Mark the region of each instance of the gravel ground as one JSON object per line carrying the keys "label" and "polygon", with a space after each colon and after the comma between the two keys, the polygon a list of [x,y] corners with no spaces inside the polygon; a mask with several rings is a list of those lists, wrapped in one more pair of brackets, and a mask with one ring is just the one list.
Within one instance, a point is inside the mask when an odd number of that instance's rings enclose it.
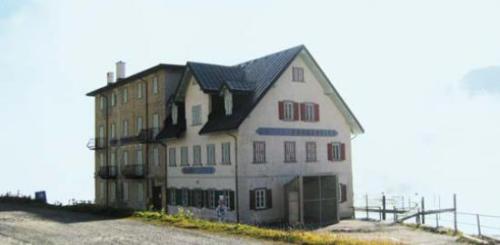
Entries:
{"label": "gravel ground", "polygon": [[262,244],[267,242],[249,239],[237,237],[211,234],[199,231],[180,229],[172,227],[158,226],[147,224],[137,221],[125,219],[105,219],[101,217],[85,214],[36,208],[20,205],[0,204],[0,244]]}
{"label": "gravel ground", "polygon": [[363,239],[381,239],[390,240],[406,244],[427,244],[431,245],[458,244],[463,244],[456,241],[457,238],[452,236],[438,234],[415,229],[406,226],[398,225],[391,225],[377,222],[354,220],[344,220],[339,223],[321,229],[317,232],[333,232],[347,236]]}

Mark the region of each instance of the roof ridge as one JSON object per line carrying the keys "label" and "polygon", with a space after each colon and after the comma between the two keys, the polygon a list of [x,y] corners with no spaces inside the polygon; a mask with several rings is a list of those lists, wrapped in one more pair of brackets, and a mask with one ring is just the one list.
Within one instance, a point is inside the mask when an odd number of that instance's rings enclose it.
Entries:
{"label": "roof ridge", "polygon": [[290,48],[285,49],[269,54],[256,58],[249,60],[235,65],[233,66],[238,66],[240,67],[245,65],[248,64],[255,62],[255,61],[264,59],[275,55],[287,52],[292,50],[305,48],[305,45],[301,44]]}

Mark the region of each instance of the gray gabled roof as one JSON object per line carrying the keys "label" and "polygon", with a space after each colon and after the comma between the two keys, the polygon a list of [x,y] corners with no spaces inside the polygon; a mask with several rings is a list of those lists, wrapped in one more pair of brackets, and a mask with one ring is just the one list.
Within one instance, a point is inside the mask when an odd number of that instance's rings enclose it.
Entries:
{"label": "gray gabled roof", "polygon": [[[278,52],[256,59],[232,66],[226,66],[193,62],[188,62],[186,71],[176,93],[176,98],[183,98],[184,91],[187,87],[187,79],[190,75],[194,76],[201,88],[206,93],[219,93],[222,88],[227,87],[230,91],[244,92],[242,96],[233,99],[238,101],[238,107],[234,108],[232,115],[227,116],[223,114],[211,115],[208,121],[202,128],[199,133],[202,134],[233,129],[237,129],[247,116],[264,96],[273,83],[277,80],[299,53],[304,50],[309,54],[305,46],[301,45]],[[328,81],[329,85],[334,93],[335,100],[339,102],[347,118],[353,123],[352,127],[357,128],[353,131],[363,132],[363,129],[343,100],[333,87],[333,85]],[[323,76],[324,74],[318,66],[317,66]]]}

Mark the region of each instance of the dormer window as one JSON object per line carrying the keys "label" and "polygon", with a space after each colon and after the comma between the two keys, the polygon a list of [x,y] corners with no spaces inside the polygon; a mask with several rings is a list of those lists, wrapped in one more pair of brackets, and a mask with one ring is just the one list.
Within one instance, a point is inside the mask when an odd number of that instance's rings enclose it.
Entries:
{"label": "dormer window", "polygon": [[171,110],[172,122],[173,125],[176,125],[178,121],[178,106],[176,104],[172,104]]}
{"label": "dormer window", "polygon": [[232,114],[233,106],[233,99],[232,94],[228,89],[224,89],[223,96],[224,94],[224,99],[225,115],[228,116]]}
{"label": "dormer window", "polygon": [[299,82],[304,82],[304,69],[301,67],[293,67],[292,70],[292,81]]}

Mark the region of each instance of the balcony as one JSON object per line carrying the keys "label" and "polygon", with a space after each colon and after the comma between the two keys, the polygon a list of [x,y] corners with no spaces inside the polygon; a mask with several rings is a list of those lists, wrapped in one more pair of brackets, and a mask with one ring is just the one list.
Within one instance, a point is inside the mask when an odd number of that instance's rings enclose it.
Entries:
{"label": "balcony", "polygon": [[156,138],[156,137],[160,131],[160,129],[158,128],[148,128],[150,129],[145,129],[141,130],[138,136],[139,140],[143,143],[153,143],[157,141]]}
{"label": "balcony", "polygon": [[133,165],[127,165],[123,166],[122,171],[122,175],[126,177],[127,178],[133,179],[137,179],[144,178],[145,176],[145,168],[143,164],[135,164]]}
{"label": "balcony", "polygon": [[103,166],[99,168],[97,174],[100,178],[105,179],[113,179],[117,177],[117,167],[115,166]]}
{"label": "balcony", "polygon": [[88,141],[87,146],[90,150],[97,150],[104,149],[106,147],[106,143],[104,138],[92,138]]}

